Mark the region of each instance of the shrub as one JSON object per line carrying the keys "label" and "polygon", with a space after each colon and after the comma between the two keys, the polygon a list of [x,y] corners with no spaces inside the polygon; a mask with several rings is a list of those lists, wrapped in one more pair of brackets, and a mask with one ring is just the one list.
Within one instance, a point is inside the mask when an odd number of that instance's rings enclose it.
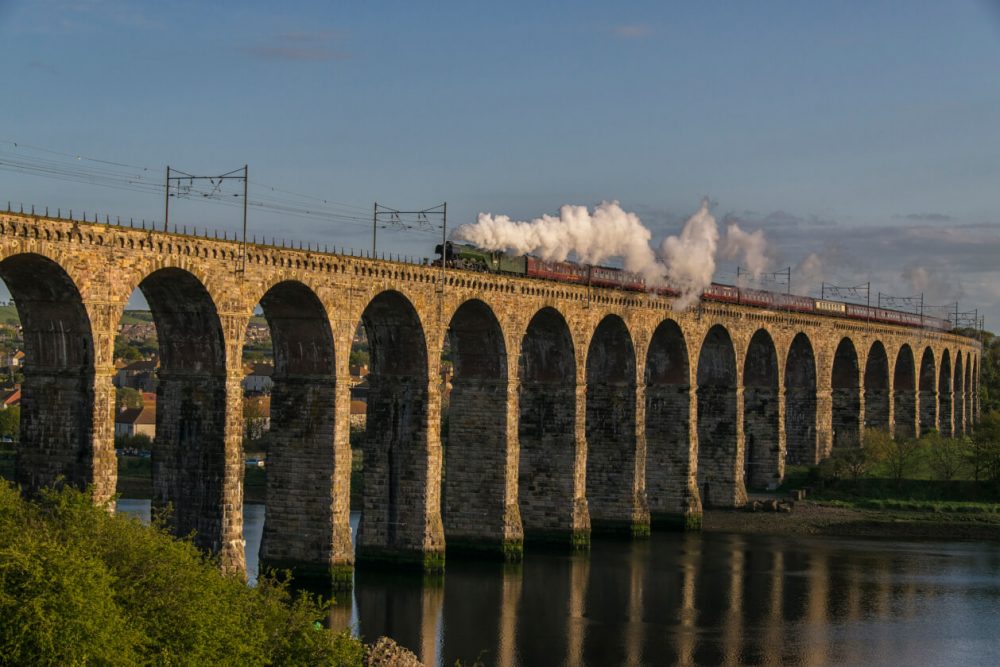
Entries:
{"label": "shrub", "polygon": [[133,518],[112,515],[92,506],[87,494],[73,490],[45,491],[36,504],[22,500],[11,486],[0,485],[0,626],[0,661],[12,664],[251,664],[361,664],[362,645],[345,633],[337,634],[315,627],[325,617],[326,607],[310,595],[291,596],[285,581],[264,577],[254,589],[238,578],[221,574],[216,562],[200,553],[190,542],[173,538],[160,526],[146,527]]}

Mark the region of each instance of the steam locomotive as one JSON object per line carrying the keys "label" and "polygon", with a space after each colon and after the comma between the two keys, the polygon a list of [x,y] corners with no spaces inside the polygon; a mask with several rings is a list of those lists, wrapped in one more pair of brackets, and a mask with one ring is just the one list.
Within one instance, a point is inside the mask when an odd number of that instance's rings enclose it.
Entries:
{"label": "steam locomotive", "polygon": [[[650,291],[667,296],[678,296],[678,292],[670,288],[647,288],[644,278],[638,274],[613,267],[587,265],[565,261],[548,261],[529,255],[512,256],[500,251],[493,251],[449,241],[434,248],[438,257],[433,264],[440,267],[442,260],[448,267],[465,270],[515,275],[567,283],[639,292]],[[713,283],[702,294],[703,300],[761,307],[770,309],[844,317],[866,321],[927,328],[945,331],[952,329],[952,323],[945,319],[864,305]]]}

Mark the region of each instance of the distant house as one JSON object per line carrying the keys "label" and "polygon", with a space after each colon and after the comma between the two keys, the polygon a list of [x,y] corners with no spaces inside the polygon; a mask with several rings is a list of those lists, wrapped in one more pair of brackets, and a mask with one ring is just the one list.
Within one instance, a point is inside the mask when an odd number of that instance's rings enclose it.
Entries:
{"label": "distant house", "polygon": [[360,400],[351,400],[350,407],[350,427],[353,429],[364,429],[366,425],[367,402]]}
{"label": "distant house", "polygon": [[0,399],[0,409],[6,409],[9,407],[19,406],[21,398],[21,390],[20,386],[16,386],[12,389],[4,390]]}
{"label": "distant house", "polygon": [[4,365],[10,367],[19,367],[23,365],[25,356],[24,352],[22,350],[18,350],[13,353],[6,356]]}
{"label": "distant house", "polygon": [[156,408],[155,403],[145,404],[139,408],[121,408],[115,416],[115,437],[129,437],[141,434],[145,434],[151,438],[155,438],[156,420]]}
{"label": "distant house", "polygon": [[120,388],[132,388],[144,392],[155,392],[156,386],[156,371],[158,367],[158,360],[154,358],[135,361],[118,370],[113,384]]}
{"label": "distant house", "polygon": [[255,440],[260,438],[270,429],[271,419],[270,413],[271,397],[268,395],[253,395],[244,398],[244,416],[246,421],[245,425],[246,429],[245,433],[248,440]]}
{"label": "distant house", "polygon": [[273,380],[274,366],[270,364],[262,364],[254,364],[252,371],[244,377],[242,384],[245,393],[269,393],[273,385]]}
{"label": "distant house", "polygon": [[352,401],[366,401],[369,393],[369,383],[367,379],[365,379],[355,384],[352,380],[350,388],[350,393]]}

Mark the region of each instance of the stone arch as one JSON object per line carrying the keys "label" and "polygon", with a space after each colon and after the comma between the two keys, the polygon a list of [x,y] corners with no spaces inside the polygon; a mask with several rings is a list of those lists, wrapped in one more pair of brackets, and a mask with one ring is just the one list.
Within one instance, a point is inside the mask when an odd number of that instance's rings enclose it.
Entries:
{"label": "stone arch", "polygon": [[966,433],[971,433],[973,422],[973,406],[974,402],[973,389],[973,376],[972,372],[973,364],[973,359],[971,354],[966,356],[964,387],[964,398],[965,402],[964,419],[965,429]]}
{"label": "stone arch", "polygon": [[509,428],[508,375],[507,349],[501,326],[492,309],[481,300],[471,299],[460,306],[451,319],[447,333],[454,367],[448,414],[448,444],[445,450],[443,517],[448,551],[487,551],[514,559],[521,553],[522,534],[516,496],[510,483],[511,471],[508,463],[514,446]]}
{"label": "stone arch", "polygon": [[759,329],[753,334],[746,353],[743,372],[744,426],[744,450],[743,469],[744,483],[750,488],[773,488],[779,484],[783,475],[784,464],[780,439],[779,404],[779,376],[777,354],[772,338],[765,329]]}
{"label": "stone arch", "polygon": [[834,356],[831,378],[833,448],[856,447],[860,445],[861,412],[861,399],[859,379],[859,362],[855,345],[850,338],[845,337],[839,343]]}
{"label": "stone arch", "polygon": [[939,416],[940,431],[943,436],[950,437],[954,435],[952,375],[949,349],[943,349],[941,357],[941,366],[938,380]]}
{"label": "stone arch", "polygon": [[893,417],[894,427],[893,432],[896,437],[915,437],[917,433],[917,391],[914,354],[908,344],[903,344],[900,348],[895,361],[893,375]]}
{"label": "stone arch", "polygon": [[707,506],[737,506],[745,503],[745,489],[742,477],[742,462],[739,457],[741,453],[737,423],[737,373],[735,351],[729,332],[722,325],[715,325],[706,334],[699,353],[697,372],[697,413],[698,445],[697,479],[703,503]]}
{"label": "stone arch", "polygon": [[157,380],[156,443],[152,453],[153,507],[159,510],[171,506],[170,520],[175,534],[186,535],[194,530],[196,545],[215,553],[225,550],[242,565],[242,500],[241,421],[237,433],[226,427],[227,403],[240,398],[239,387],[227,388],[225,339],[216,305],[203,282],[193,274],[181,268],[169,267],[156,270],[144,277],[138,286],[150,307],[156,328],[159,353]]}
{"label": "stone arch", "polygon": [[645,376],[646,486],[651,522],[675,526],[697,511],[696,493],[692,493],[693,475],[690,424],[690,377],[688,349],[683,333],[677,323],[672,320],[665,320],[654,330],[646,358]]}
{"label": "stone arch", "polygon": [[431,504],[437,493],[432,489],[429,462],[439,444],[431,441],[428,426],[429,377],[427,344],[419,315],[410,301],[400,292],[388,290],[377,294],[368,304],[361,317],[370,347],[370,366],[364,449],[364,498],[356,551],[358,560],[381,560],[386,558],[432,569],[436,567],[431,561],[442,559],[444,546],[439,509]]}
{"label": "stone arch", "polygon": [[920,366],[919,381],[919,424],[920,432],[923,433],[938,429],[938,402],[935,360],[932,348],[928,346],[923,353]]}
{"label": "stone arch", "polygon": [[820,459],[817,434],[817,404],[816,400],[817,384],[816,363],[812,345],[806,334],[801,332],[796,335],[791,344],[785,366],[784,380],[785,388],[785,427],[788,463],[795,465],[815,465]]}
{"label": "stone arch", "polygon": [[869,351],[865,368],[864,383],[865,428],[889,430],[890,424],[889,361],[884,345],[879,341],[874,341]]}
{"label": "stone arch", "polygon": [[636,424],[636,358],[634,345],[625,322],[618,315],[607,315],[597,326],[588,349],[586,367],[586,418],[585,429],[587,445],[586,493],[593,530],[631,534],[648,534],[648,512],[646,508],[642,476],[636,471],[639,457]]}
{"label": "stone arch", "polygon": [[[26,253],[10,256],[0,261],[0,275],[14,300],[22,328],[25,357],[21,404],[20,437],[16,452],[15,469],[17,482],[30,492],[56,484],[61,479],[81,489],[93,483],[96,502],[106,502],[114,493],[116,462],[111,434],[101,432],[101,428],[113,422],[108,411],[113,409],[113,395],[98,396],[95,381],[95,351],[90,319],[76,283],[58,263],[42,255]],[[109,384],[102,389],[110,393],[114,390]]]}
{"label": "stone arch", "polygon": [[952,395],[953,405],[953,431],[956,436],[962,435],[966,432],[964,419],[965,407],[964,375],[963,356],[961,351],[957,351],[955,355],[955,360]]}
{"label": "stone arch", "polygon": [[544,307],[533,316],[522,339],[519,367],[520,380],[518,433],[520,446],[519,471],[519,505],[526,541],[553,541],[584,547],[589,541],[589,520],[585,496],[577,489],[576,480],[578,440],[576,413],[576,358],[571,334],[563,316],[554,308]]}
{"label": "stone arch", "polygon": [[288,280],[272,285],[258,301],[270,331],[274,358],[271,395],[270,429],[267,435],[267,488],[265,518],[260,554],[261,561],[272,567],[293,569],[299,576],[325,574],[353,561],[349,522],[349,503],[345,494],[335,494],[336,480],[349,480],[350,458],[346,443],[337,443],[336,412],[336,375],[333,334],[325,308],[313,289],[298,281]]}

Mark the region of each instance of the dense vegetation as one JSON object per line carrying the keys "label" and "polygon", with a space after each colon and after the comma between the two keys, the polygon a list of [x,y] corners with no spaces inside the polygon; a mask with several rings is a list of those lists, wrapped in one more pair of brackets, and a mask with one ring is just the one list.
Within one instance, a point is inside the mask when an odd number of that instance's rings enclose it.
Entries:
{"label": "dense vegetation", "polygon": [[238,578],[221,574],[213,561],[203,556],[190,542],[174,539],[161,526],[145,527],[134,519],[110,515],[92,505],[86,493],[70,490],[44,492],[36,502],[24,501],[12,486],[0,483],[0,664],[84,664],[133,665],[138,664],[357,665],[362,663],[363,646],[346,633],[333,633],[320,626],[326,608],[314,598],[305,595],[293,597],[283,582],[264,576],[253,589]]}

